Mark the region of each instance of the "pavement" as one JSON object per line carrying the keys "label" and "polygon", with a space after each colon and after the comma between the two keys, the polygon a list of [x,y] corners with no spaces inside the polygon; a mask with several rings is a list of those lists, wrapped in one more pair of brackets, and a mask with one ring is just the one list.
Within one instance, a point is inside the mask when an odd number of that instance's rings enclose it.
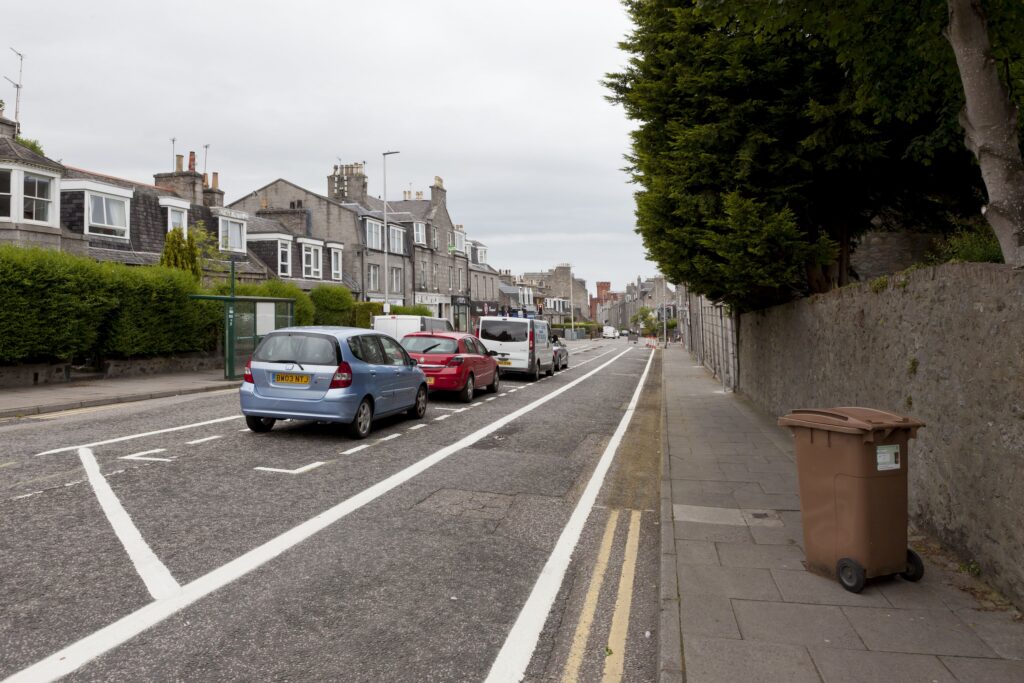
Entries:
{"label": "pavement", "polygon": [[814,575],[805,569],[796,469],[790,434],[741,396],[727,392],[679,346],[663,351],[663,457],[661,496],[662,543],[659,680],[698,683],[745,681],[782,682],[921,681],[935,683],[953,681],[1024,682],[1024,622],[1017,611],[977,580],[957,570],[958,565],[927,539],[911,534],[911,545],[925,558],[925,577],[917,584],[896,578],[872,580],[860,595],[847,592],[835,580]]}
{"label": "pavement", "polygon": [[42,385],[21,388],[7,387],[0,390],[0,418],[16,417],[181,395],[237,388],[240,380],[224,380],[223,369],[195,372],[168,373],[138,377],[107,379],[94,379]]}

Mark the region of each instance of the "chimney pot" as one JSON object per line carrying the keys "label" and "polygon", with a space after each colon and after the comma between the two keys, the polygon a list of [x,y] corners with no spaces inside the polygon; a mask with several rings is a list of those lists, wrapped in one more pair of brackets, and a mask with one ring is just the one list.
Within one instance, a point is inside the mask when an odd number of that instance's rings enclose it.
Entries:
{"label": "chimney pot", "polygon": [[212,186],[214,190],[219,189],[219,172],[212,172]]}
{"label": "chimney pot", "polygon": [[182,172],[183,170],[184,156],[181,154],[177,154],[175,157],[175,172]]}
{"label": "chimney pot", "polygon": [[189,151],[189,158],[188,169],[191,173],[196,171],[196,156],[194,151]]}
{"label": "chimney pot", "polygon": [[207,173],[203,173],[203,187],[205,188],[209,188],[208,175]]}

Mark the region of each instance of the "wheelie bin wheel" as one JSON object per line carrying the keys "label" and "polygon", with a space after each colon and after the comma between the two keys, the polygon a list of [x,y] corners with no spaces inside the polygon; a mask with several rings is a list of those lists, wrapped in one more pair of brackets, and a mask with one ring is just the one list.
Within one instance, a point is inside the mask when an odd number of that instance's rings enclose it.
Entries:
{"label": "wheelie bin wheel", "polygon": [[857,562],[849,558],[842,558],[837,562],[836,573],[838,580],[842,587],[848,591],[855,593],[860,593],[864,587],[866,579],[866,574],[864,568]]}
{"label": "wheelie bin wheel", "polygon": [[905,571],[900,572],[900,576],[905,580],[912,582],[920,581],[923,577],[924,573],[924,565],[920,556],[913,550],[908,548],[907,553],[907,565]]}

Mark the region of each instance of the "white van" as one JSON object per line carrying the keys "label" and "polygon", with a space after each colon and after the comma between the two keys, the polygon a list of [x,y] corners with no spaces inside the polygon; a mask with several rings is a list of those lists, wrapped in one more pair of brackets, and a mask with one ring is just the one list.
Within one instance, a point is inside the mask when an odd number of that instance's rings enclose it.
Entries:
{"label": "white van", "polygon": [[373,329],[391,336],[397,340],[401,340],[405,335],[415,332],[455,331],[452,325],[447,319],[415,315],[382,315],[373,317]]}
{"label": "white van", "polygon": [[539,379],[541,371],[550,376],[554,371],[553,351],[550,328],[547,321],[512,317],[486,316],[479,319],[476,335],[488,351],[495,351],[500,373],[519,372],[526,373],[534,380]]}
{"label": "white van", "polygon": [[609,326],[607,325],[603,327],[602,338],[607,339],[614,339],[619,337],[619,331],[613,326]]}

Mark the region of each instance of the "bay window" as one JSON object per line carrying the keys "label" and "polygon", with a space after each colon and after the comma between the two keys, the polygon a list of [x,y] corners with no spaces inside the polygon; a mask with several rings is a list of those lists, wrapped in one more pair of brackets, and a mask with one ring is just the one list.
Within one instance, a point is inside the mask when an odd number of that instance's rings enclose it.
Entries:
{"label": "bay window", "polygon": [[11,189],[11,171],[0,169],[0,218],[11,218],[11,213],[12,194]]}
{"label": "bay window", "polygon": [[48,177],[25,172],[24,177],[23,202],[23,219],[49,223],[50,209],[52,198],[52,179]]}

